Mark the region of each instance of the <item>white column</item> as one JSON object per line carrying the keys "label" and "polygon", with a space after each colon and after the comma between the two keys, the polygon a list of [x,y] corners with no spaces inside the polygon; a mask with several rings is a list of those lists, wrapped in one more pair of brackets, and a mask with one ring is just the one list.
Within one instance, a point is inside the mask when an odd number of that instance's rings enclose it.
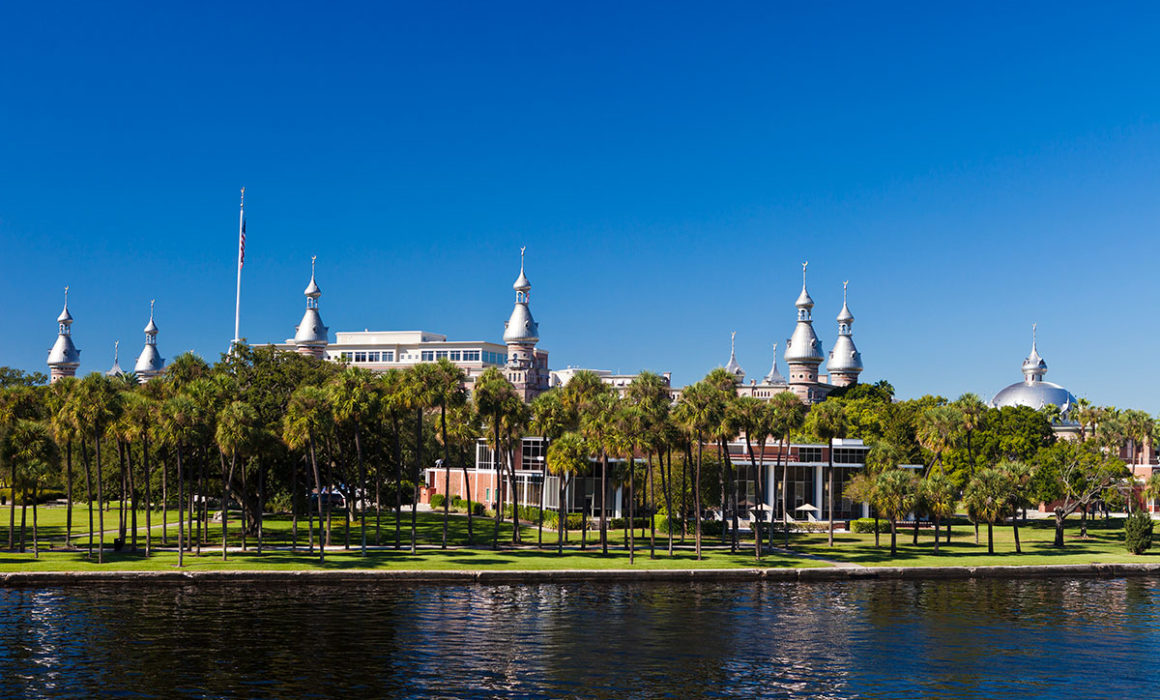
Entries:
{"label": "white column", "polygon": [[820,517],[823,512],[824,502],[823,504],[824,496],[823,492],[824,484],[823,474],[824,470],[824,466],[814,466],[815,480],[815,499],[813,504],[817,509]]}

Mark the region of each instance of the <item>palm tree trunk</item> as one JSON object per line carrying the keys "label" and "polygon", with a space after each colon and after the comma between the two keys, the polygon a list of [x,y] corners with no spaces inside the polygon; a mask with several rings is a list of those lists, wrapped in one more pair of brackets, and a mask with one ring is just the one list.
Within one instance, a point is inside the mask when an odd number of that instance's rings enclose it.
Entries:
{"label": "palm tree trunk", "polygon": [[[542,470],[540,492],[540,497],[538,515],[538,528],[537,549],[543,549],[544,512],[546,505],[546,490],[548,475],[546,456],[542,459]],[[545,440],[545,456],[548,443],[547,438]]]}
{"label": "palm tree trunk", "polygon": [[127,538],[126,528],[127,524],[126,499],[127,494],[126,481],[126,468],[124,450],[124,441],[117,439],[118,454],[120,495],[118,505],[118,530],[119,538],[123,547]]}
{"label": "palm tree trunk", "polygon": [[607,481],[608,463],[607,452],[602,449],[601,454],[602,465],[601,482],[601,510],[600,537],[602,554],[608,554],[607,532],[608,510],[607,495]]}
{"label": "palm tree trunk", "polygon": [[167,478],[168,467],[167,460],[163,458],[161,476],[162,498],[162,546],[168,546],[168,501]]}
{"label": "palm tree trunk", "polygon": [[891,557],[892,559],[896,557],[897,550],[896,546],[897,536],[896,518],[890,518],[891,536]]}
{"label": "palm tree trunk", "polygon": [[[754,473],[755,487],[755,492],[759,507],[755,509],[758,515],[757,523],[754,527],[755,555],[755,560],[759,562],[761,559],[761,543],[762,539],[761,526],[764,522],[763,517],[764,512],[761,508],[765,503],[763,485],[761,477],[761,471],[756,461],[751,441],[747,432],[745,437],[747,450],[750,460],[751,467]],[[763,461],[764,459],[765,446],[763,440]]]}
{"label": "palm tree trunk", "polygon": [[565,476],[562,472],[558,478],[558,501],[557,546],[557,553],[562,555],[563,546],[564,542],[567,538],[567,512],[565,506]]}
{"label": "palm tree trunk", "polygon": [[448,543],[449,511],[450,501],[449,487],[450,473],[449,451],[446,421],[446,407],[444,403],[440,403],[440,414],[441,430],[443,441],[443,451],[444,485],[443,494],[444,498],[443,509],[443,527],[441,548],[446,550]]}
{"label": "palm tree trunk", "polygon": [[392,432],[392,437],[395,454],[394,472],[395,480],[395,517],[394,521],[395,537],[395,550],[401,549],[402,491],[403,459],[399,421],[396,413],[392,412],[391,417],[393,427]]}
{"label": "palm tree trunk", "polygon": [[227,474],[223,454],[222,458],[222,502],[221,506],[222,520],[222,560],[226,562],[228,555],[228,509],[230,490],[230,484],[233,472],[236,466],[237,455],[236,450],[231,450],[231,463]]}
{"label": "palm tree trunk", "polygon": [[502,449],[500,443],[499,414],[492,416],[494,438],[492,459],[495,476],[493,483],[495,487],[494,493],[496,504],[496,509],[493,521],[493,549],[498,549],[498,534],[503,515],[503,504],[501,492],[501,487],[503,478],[501,460]]}
{"label": "palm tree trunk", "polygon": [[102,478],[103,474],[100,449],[101,445],[100,430],[97,428],[95,436],[95,456],[97,476],[96,482],[97,488],[97,504],[99,528],[97,545],[98,563],[103,563],[104,510],[101,506],[103,505],[102,488]]}
{"label": "palm tree trunk", "polygon": [[[183,518],[184,500],[183,485],[183,454],[179,442],[176,447],[178,488],[178,558],[178,566],[182,567],[184,563],[184,554],[185,548]],[[223,524],[224,522],[224,512],[223,514]]]}
{"label": "palm tree trunk", "polygon": [[10,488],[10,517],[8,543],[8,550],[15,550],[15,513],[17,496],[16,475],[16,460],[10,460],[10,476],[9,480]]}
{"label": "palm tree trunk", "polygon": [[86,441],[82,439],[81,443],[82,455],[82,462],[84,470],[86,485],[86,497],[88,509],[88,558],[92,559],[93,551],[93,534],[94,530],[93,511],[93,493],[90,462],[88,454]]}
{"label": "palm tree trunk", "polygon": [[635,553],[635,483],[634,476],[635,466],[632,455],[635,452],[631,451],[628,463],[629,474],[628,509],[629,553],[630,565],[634,563]]}
{"label": "palm tree trunk", "polygon": [[21,490],[21,516],[20,531],[19,550],[23,554],[26,550],[26,534],[27,508],[30,497],[26,484]]}
{"label": "palm tree trunk", "polygon": [[[364,467],[361,445],[361,430],[356,423],[354,435],[356,450],[356,456],[358,464],[359,479],[360,487],[362,491],[361,495],[363,506],[360,510],[361,534],[361,556],[365,557],[367,549],[366,518],[366,498],[367,494],[366,481],[366,475]],[[359,495],[355,493],[354,504],[348,504],[348,513],[352,506],[359,502]]]}
{"label": "palm tree trunk", "polygon": [[144,475],[145,493],[145,515],[146,521],[145,544],[145,557],[151,556],[152,542],[151,517],[153,506],[151,496],[151,479],[149,455],[148,428],[146,424],[143,434],[143,450],[142,454]]}
{"label": "palm tree trunk", "polygon": [[988,554],[994,554],[993,543],[993,524],[990,522],[988,522]]}
{"label": "palm tree trunk", "polygon": [[700,493],[701,473],[703,457],[703,442],[701,433],[697,432],[697,439],[698,446],[696,468],[693,487],[693,504],[695,520],[695,547],[697,560],[702,560],[701,549],[702,540],[701,527],[701,505]]}
{"label": "palm tree trunk", "polygon": [[[247,549],[247,532],[249,528],[249,523],[251,519],[248,515],[249,511],[248,504],[247,470],[247,465],[244,460],[240,471],[241,491],[241,495],[239,499],[240,511],[241,537],[241,548],[244,553]],[[232,482],[233,467],[231,470],[230,478]],[[232,465],[236,460],[236,455],[231,461]]]}
{"label": "palm tree trunk", "polygon": [[582,486],[581,501],[581,517],[582,521],[581,534],[581,550],[586,550],[587,544],[588,517],[589,513],[587,494],[587,479],[581,481]]}
{"label": "palm tree trunk", "polygon": [[[782,468],[782,501],[783,517],[784,545],[786,548],[790,547],[788,505],[788,460],[783,460],[785,449],[786,435],[780,439],[778,461]],[[772,546],[772,534],[771,536],[771,548]]]}
{"label": "palm tree trunk", "polygon": [[717,445],[718,456],[720,461],[719,478],[719,485],[721,493],[720,498],[720,518],[722,523],[721,544],[724,545],[729,537],[727,513],[728,507],[728,490],[727,486],[729,466],[725,454],[727,451],[724,445],[724,438],[719,438]]}
{"label": "palm tree trunk", "polygon": [[939,530],[941,518],[936,512],[934,520],[935,535],[934,540],[934,554],[938,555],[939,551]]}
{"label": "palm tree trunk", "polygon": [[72,444],[71,439],[66,441],[66,545],[71,547],[72,518],[73,512],[73,479],[72,456]]}
{"label": "palm tree trunk", "polygon": [[292,542],[291,551],[296,553],[298,538],[299,490],[298,485],[298,465],[294,463],[291,470],[292,483],[291,486],[291,504],[292,526]]}
{"label": "palm tree trunk", "polygon": [[[668,467],[667,485],[663,482],[662,487],[665,491],[667,515],[667,527],[668,553],[670,557],[673,555],[673,532],[672,519],[675,514],[672,505],[672,491],[673,487],[672,468],[672,448],[671,445],[666,448]],[[662,477],[664,474],[664,470],[662,466]]]}
{"label": "palm tree trunk", "polygon": [[467,459],[463,459],[462,468],[464,479],[464,486],[467,503],[468,546],[473,546],[473,513],[472,515],[473,506],[471,492],[471,485],[468,470]]}
{"label": "palm tree trunk", "polygon": [[137,550],[138,533],[137,520],[138,499],[137,480],[134,472],[132,460],[132,444],[127,446],[127,478],[129,487],[130,503],[131,550],[134,554]]}
{"label": "palm tree trunk", "polygon": [[646,482],[646,498],[651,496],[650,500],[653,507],[648,509],[649,513],[650,533],[649,558],[654,560],[655,556],[655,509],[656,498],[655,491],[655,484],[653,480],[652,461],[653,455],[651,451],[647,453]]}
{"label": "palm tree trunk", "polygon": [[1017,554],[1021,554],[1021,545],[1019,532],[1018,517],[1012,517],[1012,523],[1015,547]]}
{"label": "palm tree trunk", "polygon": [[422,474],[423,454],[423,445],[422,432],[423,420],[422,409],[417,409],[416,414],[416,464],[413,473],[413,497],[411,507],[411,542],[410,553],[415,554],[417,550],[417,503],[419,496],[419,480]]}
{"label": "palm tree trunk", "polygon": [[828,521],[828,547],[834,547],[834,523],[835,519],[834,502],[834,477],[833,454],[833,438],[829,439],[828,456],[828,492],[827,497]]}
{"label": "palm tree trunk", "polygon": [[32,520],[33,524],[32,531],[32,538],[34,558],[39,559],[38,534],[37,504],[38,500],[38,483],[34,481],[33,486],[32,511]]}
{"label": "palm tree trunk", "polygon": [[319,562],[324,564],[325,558],[325,547],[323,543],[323,538],[321,530],[323,521],[322,498],[322,489],[321,480],[316,458],[315,448],[312,440],[308,440],[308,444],[315,485],[318,495],[317,501],[318,521],[319,532],[318,536],[319,544]]}

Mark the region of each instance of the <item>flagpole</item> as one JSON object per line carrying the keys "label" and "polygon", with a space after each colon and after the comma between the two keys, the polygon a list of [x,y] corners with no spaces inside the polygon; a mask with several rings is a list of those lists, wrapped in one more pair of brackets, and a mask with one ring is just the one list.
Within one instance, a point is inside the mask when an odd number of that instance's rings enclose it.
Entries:
{"label": "flagpole", "polygon": [[243,185],[241,189],[241,199],[239,217],[239,247],[238,252],[237,285],[235,316],[235,331],[232,345],[236,345],[240,339],[239,331],[240,323],[240,301],[241,275],[244,259],[244,193],[245,189]]}

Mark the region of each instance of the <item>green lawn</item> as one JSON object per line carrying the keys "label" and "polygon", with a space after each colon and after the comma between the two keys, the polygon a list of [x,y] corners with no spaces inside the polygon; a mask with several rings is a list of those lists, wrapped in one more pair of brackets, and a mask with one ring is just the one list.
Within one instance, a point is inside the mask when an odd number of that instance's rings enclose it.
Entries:
{"label": "green lawn", "polygon": [[[510,549],[511,525],[506,521],[499,530],[500,551],[490,549],[494,520],[474,517],[474,535],[469,544],[466,516],[452,514],[448,529],[449,551],[437,550],[442,540],[443,513],[418,512],[416,532],[420,552],[410,556],[410,512],[404,511],[399,532],[402,551],[394,549],[395,525],[393,514],[385,511],[379,528],[368,516],[367,539],[372,551],[364,559],[358,552],[362,532],[357,522],[351,526],[349,551],[343,549],[347,533],[344,514],[333,513],[331,545],[324,568],[468,570],[483,569],[604,569],[629,567],[623,530],[609,530],[610,554],[599,554],[599,532],[589,531],[587,551],[579,550],[580,533],[571,531],[564,555],[555,554],[556,532],[544,529],[545,550],[536,550],[537,528],[522,526],[523,548]],[[827,547],[825,533],[794,533],[791,538],[792,553],[766,553],[760,566],[779,567],[828,566],[817,558],[863,566],[961,566],[1100,563],[1160,561],[1160,552],[1137,557],[1127,553],[1122,542],[1122,519],[1090,521],[1088,540],[1078,538],[1079,520],[1069,520],[1065,548],[1052,547],[1054,531],[1051,520],[1033,521],[1021,529],[1023,554],[1015,554],[1011,527],[995,527],[995,555],[986,554],[986,527],[981,528],[980,543],[975,545],[973,528],[967,525],[954,526],[951,544],[941,543],[939,555],[933,553],[932,530],[920,530],[918,545],[912,545],[911,530],[900,528],[897,557],[890,558],[888,533],[882,536],[881,547],[874,547],[874,535],[836,533],[834,548]],[[103,568],[87,559],[87,512],[82,506],[74,509],[74,550],[64,549],[65,507],[40,508],[41,559],[31,558],[31,531],[27,536],[27,553],[0,552],[0,571],[103,570],[167,570],[176,566],[177,554],[167,549],[146,560],[140,553],[106,551]],[[228,569],[243,570],[317,568],[317,556],[306,553],[307,522],[299,521],[298,552],[288,551],[293,540],[291,519],[285,516],[267,517],[264,529],[265,553],[254,554],[255,537],[247,537],[248,552],[231,552],[227,563],[220,562],[220,552],[208,548],[221,546],[221,522],[208,522],[206,548],[201,557],[186,554],[186,566],[191,570]],[[740,552],[731,555],[718,537],[704,537],[705,555],[702,561],[695,560],[692,536],[669,558],[666,540],[657,534],[657,559],[649,560],[647,531],[636,530],[637,558],[634,568],[650,569],[754,567],[751,538],[743,539]],[[105,513],[106,547],[117,537],[116,508]],[[241,547],[239,515],[231,512],[229,546]],[[153,512],[153,546],[160,546],[160,513]],[[176,544],[176,513],[169,511],[169,546]],[[138,512],[138,546],[144,548],[144,511]],[[19,510],[16,521],[19,540]]]}
{"label": "green lawn", "polygon": [[994,527],[994,554],[987,553],[987,530],[985,525],[980,525],[979,542],[976,546],[973,525],[958,525],[952,528],[951,544],[946,545],[944,532],[938,556],[933,553],[933,530],[919,530],[919,545],[913,545],[912,529],[899,528],[897,557],[891,558],[889,547],[890,537],[888,532],[881,536],[881,548],[875,548],[873,534],[835,533],[835,547],[828,548],[826,534],[795,534],[791,540],[795,549],[833,560],[867,566],[985,566],[1146,562],[1160,562],[1160,550],[1154,548],[1144,555],[1134,556],[1126,551],[1123,541],[1122,517],[1109,520],[1089,520],[1088,539],[1079,539],[1079,519],[1068,519],[1063,548],[1054,547],[1054,520],[1033,520],[1019,528],[1023,554],[1016,554],[1012,527],[1008,525]]}

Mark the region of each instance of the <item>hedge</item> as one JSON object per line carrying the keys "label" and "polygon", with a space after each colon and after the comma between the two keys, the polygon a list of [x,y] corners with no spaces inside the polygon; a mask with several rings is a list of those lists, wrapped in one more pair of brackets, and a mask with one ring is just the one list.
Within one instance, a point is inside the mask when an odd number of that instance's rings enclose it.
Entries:
{"label": "hedge", "polygon": [[[57,489],[39,489],[36,500],[39,505],[47,502],[66,498],[65,492]],[[12,502],[12,488],[4,488],[0,490],[0,503],[6,505]],[[22,491],[16,500],[16,505],[22,505],[24,495]],[[29,497],[28,504],[32,505],[32,499]]]}
{"label": "hedge", "polygon": [[429,504],[432,510],[441,510],[446,502],[446,496],[442,494],[436,494],[431,496]]}

